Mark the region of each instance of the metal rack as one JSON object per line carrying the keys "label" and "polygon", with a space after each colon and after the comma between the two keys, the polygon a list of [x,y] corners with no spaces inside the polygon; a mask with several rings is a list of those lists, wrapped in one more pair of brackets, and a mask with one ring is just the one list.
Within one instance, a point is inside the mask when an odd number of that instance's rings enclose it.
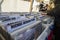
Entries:
{"label": "metal rack", "polygon": [[44,31],[40,34],[42,35],[38,35],[40,36],[36,39],[39,40],[48,40],[48,37],[52,30],[50,29],[53,29],[54,25],[53,27],[54,23],[54,20],[53,19],[49,17],[44,17],[46,18],[42,19],[42,26],[45,27]]}

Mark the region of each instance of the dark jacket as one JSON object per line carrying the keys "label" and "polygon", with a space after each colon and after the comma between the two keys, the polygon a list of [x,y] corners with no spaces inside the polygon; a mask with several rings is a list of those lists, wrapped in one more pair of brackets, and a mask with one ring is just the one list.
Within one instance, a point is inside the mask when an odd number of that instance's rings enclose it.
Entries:
{"label": "dark jacket", "polygon": [[46,15],[49,15],[55,17],[55,21],[54,19],[55,23],[54,21],[55,24],[60,24],[60,5],[58,6],[57,6]]}

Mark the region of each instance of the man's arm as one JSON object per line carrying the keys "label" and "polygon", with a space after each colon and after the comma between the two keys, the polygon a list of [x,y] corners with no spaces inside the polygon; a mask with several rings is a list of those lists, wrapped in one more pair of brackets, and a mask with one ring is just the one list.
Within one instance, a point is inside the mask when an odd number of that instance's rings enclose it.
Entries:
{"label": "man's arm", "polygon": [[46,15],[50,16],[55,17],[56,14],[55,13],[54,9],[46,13],[42,13],[42,15]]}
{"label": "man's arm", "polygon": [[50,11],[47,13],[47,15],[52,16],[54,17],[55,15],[54,9]]}

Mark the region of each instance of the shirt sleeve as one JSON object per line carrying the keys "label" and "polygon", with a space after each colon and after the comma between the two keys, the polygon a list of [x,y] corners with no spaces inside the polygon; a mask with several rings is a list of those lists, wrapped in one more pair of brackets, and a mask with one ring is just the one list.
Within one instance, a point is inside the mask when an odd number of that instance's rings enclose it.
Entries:
{"label": "shirt sleeve", "polygon": [[54,17],[55,15],[54,9],[50,11],[47,13],[47,15],[52,16]]}

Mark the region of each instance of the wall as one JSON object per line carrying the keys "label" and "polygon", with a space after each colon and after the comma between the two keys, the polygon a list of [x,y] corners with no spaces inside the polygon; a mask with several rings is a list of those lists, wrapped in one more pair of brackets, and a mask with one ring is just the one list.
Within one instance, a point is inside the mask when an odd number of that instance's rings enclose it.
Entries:
{"label": "wall", "polygon": [[2,12],[29,12],[30,3],[25,1],[17,0],[4,0],[4,1],[2,5]]}

